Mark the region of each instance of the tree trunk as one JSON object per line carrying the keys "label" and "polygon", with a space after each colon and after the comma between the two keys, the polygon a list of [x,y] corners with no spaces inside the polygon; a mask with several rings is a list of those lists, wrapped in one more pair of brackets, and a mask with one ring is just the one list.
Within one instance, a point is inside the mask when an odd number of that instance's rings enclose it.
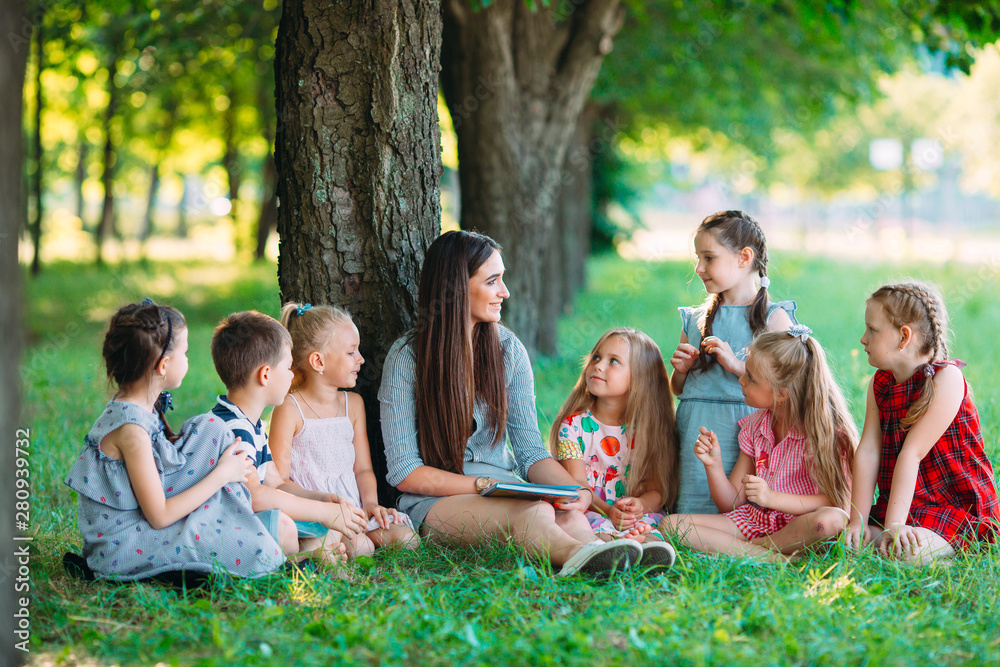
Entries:
{"label": "tree trunk", "polygon": [[178,218],[175,232],[177,237],[183,239],[188,237],[188,209],[191,196],[191,182],[192,176],[185,174],[182,177],[182,193],[180,202],[178,206]]}
{"label": "tree trunk", "polygon": [[159,163],[150,166],[150,181],[147,198],[147,205],[144,217],[138,233],[138,240],[144,244],[151,234],[153,227],[153,218],[155,210],[160,177]]}
{"label": "tree trunk", "polygon": [[86,162],[89,151],[89,144],[82,138],[79,149],[78,163],[75,171],[74,180],[74,189],[76,197],[76,215],[80,220],[83,228],[87,227],[83,224],[85,212],[84,183],[87,175],[86,168]]}
{"label": "tree trunk", "polygon": [[589,238],[591,226],[592,164],[590,144],[594,119],[594,105],[588,103],[578,119],[576,129],[571,138],[563,163],[560,193],[557,203],[553,238],[543,251],[542,263],[544,272],[539,303],[538,353],[552,356],[558,352],[558,318],[572,307],[576,295],[584,286],[585,260],[589,253]]}
{"label": "tree trunk", "polygon": [[332,4],[318,0],[285,0],[279,27],[275,58],[276,95],[279,123],[275,153],[278,176],[279,285],[282,299],[341,305],[350,311],[360,332],[362,355],[367,359],[357,386],[367,406],[369,440],[381,498],[386,502],[394,492],[386,483],[377,394],[384,357],[392,342],[412,325],[415,313],[418,277],[425,250],[440,232],[440,139],[436,103],[440,56],[440,6],[432,0],[346,0]]}
{"label": "tree trunk", "polygon": [[31,235],[33,246],[33,257],[31,265],[31,273],[34,277],[39,274],[41,269],[40,261],[42,222],[44,210],[43,205],[43,187],[44,159],[41,136],[41,121],[43,105],[42,76],[44,65],[44,55],[43,51],[44,37],[44,7],[38,12],[35,30],[36,60],[36,99],[34,137],[35,171],[33,182],[33,197],[35,205],[35,216],[31,228]]}
{"label": "tree trunk", "polygon": [[277,198],[276,187],[277,173],[274,156],[275,128],[275,120],[273,112],[273,92],[270,87],[265,85],[266,77],[260,77],[257,89],[258,112],[262,121],[262,133],[266,140],[268,148],[262,170],[262,195],[258,221],[255,254],[255,260],[261,260],[265,257],[266,244],[272,230],[277,226]]}
{"label": "tree trunk", "polygon": [[497,0],[484,9],[475,12],[465,0],[444,0],[443,90],[457,133],[461,190],[461,227],[485,231],[504,246],[508,286],[512,294],[511,305],[505,320],[531,352],[537,348],[544,249],[552,242],[565,152],[600,65],[625,17],[620,0],[582,0],[564,20],[558,14],[560,2],[530,10],[522,0]]}
{"label": "tree trunk", "polygon": [[96,260],[99,265],[103,263],[103,243],[108,234],[115,234],[114,205],[114,194],[113,190],[115,158],[112,126],[117,108],[117,95],[114,81],[117,70],[117,50],[116,45],[109,45],[112,54],[109,58],[108,67],[108,85],[109,101],[107,106],[104,125],[105,131],[105,145],[103,155],[103,176],[104,198],[101,215],[96,230],[97,256]]}
{"label": "tree trunk", "polygon": [[230,101],[224,116],[225,151],[222,162],[227,174],[228,194],[231,207],[230,214],[236,233],[238,248],[242,237],[239,232],[238,201],[241,175],[239,161],[239,149],[236,143],[236,89],[232,87],[227,91]]}
{"label": "tree trunk", "polygon": [[[0,91],[4,91],[4,100],[0,107],[0,151],[5,156],[0,162],[0,286],[0,319],[4,324],[0,329],[0,429],[3,444],[0,448],[0,505],[8,509],[0,514],[0,541],[7,546],[0,560],[6,592],[0,596],[0,626],[6,640],[0,646],[0,665],[18,665],[28,656],[26,643],[23,652],[16,646],[26,638],[14,633],[19,629],[15,615],[21,608],[15,604],[12,575],[18,568],[15,552],[29,543],[16,540],[22,531],[15,532],[15,458],[20,425],[20,359],[22,343],[20,269],[17,252],[23,213],[22,185],[23,153],[22,117],[24,77],[31,36],[23,0],[0,0],[0,35],[4,41],[0,53]],[[41,454],[25,446],[26,458]],[[38,607],[32,606],[24,611],[33,616]],[[38,472],[38,458],[29,470]]]}
{"label": "tree trunk", "polygon": [[267,242],[271,231],[277,226],[277,204],[276,183],[277,177],[274,154],[269,150],[265,158],[265,162],[262,171],[262,197],[258,222],[255,255],[256,260],[264,259]]}

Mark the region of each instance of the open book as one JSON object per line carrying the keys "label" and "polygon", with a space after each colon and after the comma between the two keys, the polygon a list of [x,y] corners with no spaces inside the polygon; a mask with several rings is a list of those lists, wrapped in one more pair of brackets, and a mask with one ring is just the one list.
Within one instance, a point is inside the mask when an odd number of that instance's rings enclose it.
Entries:
{"label": "open book", "polygon": [[534,500],[544,500],[551,503],[560,502],[570,502],[577,499],[579,488],[574,486],[522,483],[498,482],[481,492],[483,497],[516,498]]}

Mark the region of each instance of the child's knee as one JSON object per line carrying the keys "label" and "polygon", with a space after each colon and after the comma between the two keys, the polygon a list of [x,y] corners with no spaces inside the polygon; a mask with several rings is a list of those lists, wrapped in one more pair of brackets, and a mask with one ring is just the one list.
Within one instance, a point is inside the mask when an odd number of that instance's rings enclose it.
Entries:
{"label": "child's knee", "polygon": [[283,512],[279,513],[278,529],[279,545],[286,557],[296,555],[299,551],[298,529],[293,519]]}
{"label": "child's knee", "polygon": [[848,523],[849,517],[845,511],[839,508],[833,507],[824,507],[814,512],[812,519],[812,529],[817,540],[823,540],[835,537],[844,531]]}

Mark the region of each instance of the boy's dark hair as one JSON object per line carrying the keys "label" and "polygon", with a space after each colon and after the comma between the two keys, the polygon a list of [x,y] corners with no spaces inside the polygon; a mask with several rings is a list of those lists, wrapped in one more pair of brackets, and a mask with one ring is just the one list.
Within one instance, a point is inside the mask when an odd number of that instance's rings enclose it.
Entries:
{"label": "boy's dark hair", "polygon": [[286,346],[291,347],[291,339],[287,330],[275,319],[257,311],[242,311],[227,316],[214,330],[211,346],[211,353],[216,370],[228,390],[240,389],[248,384],[254,372],[264,365],[272,365],[279,360]]}

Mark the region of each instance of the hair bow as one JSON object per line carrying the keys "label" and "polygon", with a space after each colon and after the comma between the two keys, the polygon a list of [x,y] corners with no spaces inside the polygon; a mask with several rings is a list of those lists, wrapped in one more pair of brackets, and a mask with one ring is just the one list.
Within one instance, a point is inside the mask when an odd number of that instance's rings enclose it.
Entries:
{"label": "hair bow", "polygon": [[813,333],[813,329],[801,324],[794,324],[786,331],[790,336],[798,338],[805,344],[809,339],[809,335]]}
{"label": "hair bow", "polygon": [[297,317],[303,316],[306,311],[312,308],[312,304],[306,303],[297,307],[296,313]]}

